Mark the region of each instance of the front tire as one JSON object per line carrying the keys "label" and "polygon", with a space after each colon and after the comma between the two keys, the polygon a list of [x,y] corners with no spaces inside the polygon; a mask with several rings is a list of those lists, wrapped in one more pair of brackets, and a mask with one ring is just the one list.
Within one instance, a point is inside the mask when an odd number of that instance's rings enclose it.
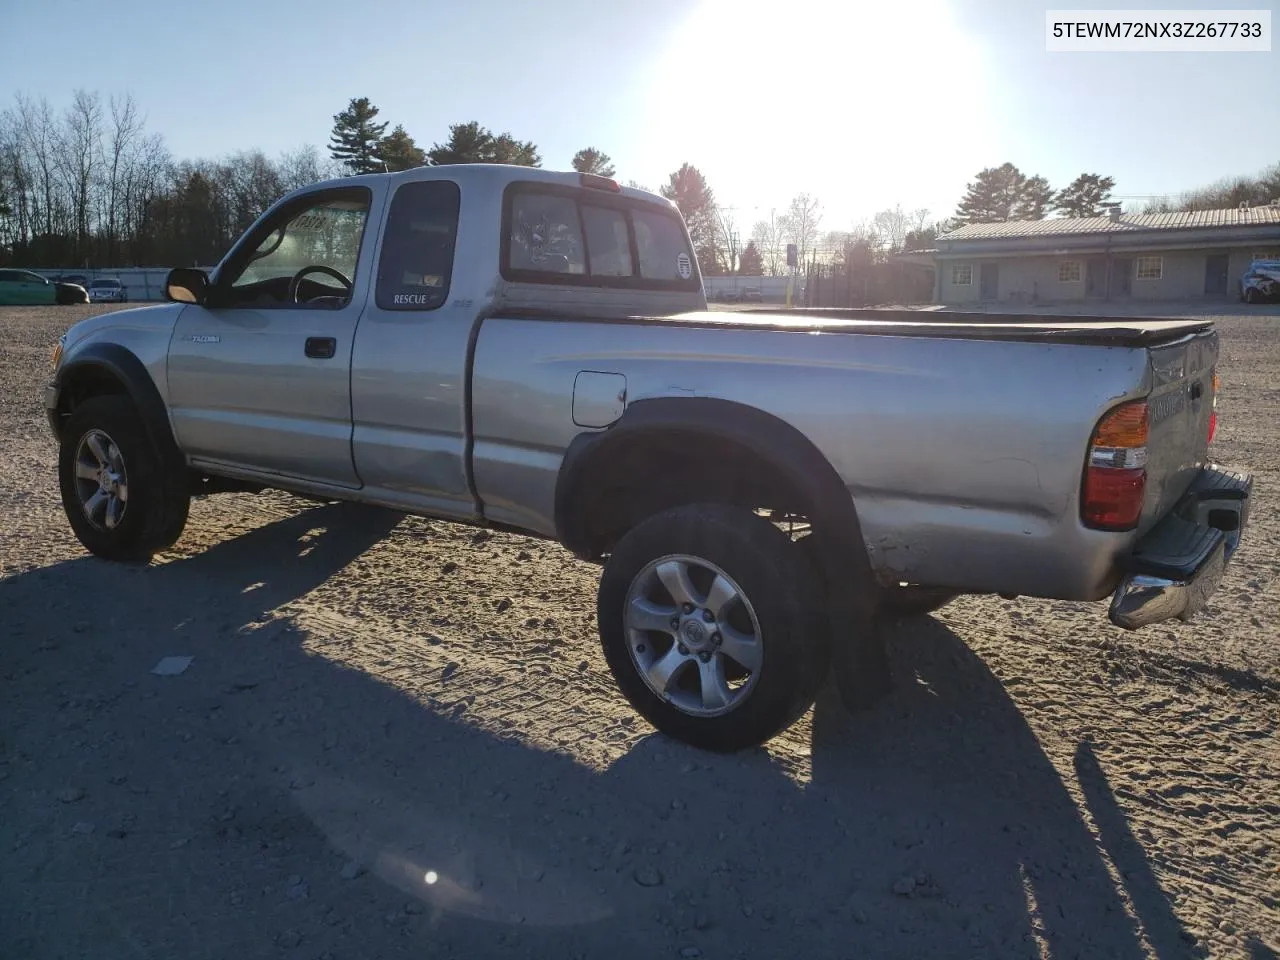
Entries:
{"label": "front tire", "polygon": [[604,655],[618,685],[633,707],[661,732],[701,749],[731,751],[759,745],[788,727],[810,707],[828,672],[830,650],[817,575],[794,543],[774,525],[748,510],[717,504],[697,504],[670,509],[644,520],[621,539],[604,567],[598,595],[598,621]]}
{"label": "front tire", "polygon": [[187,472],[166,469],[166,459],[150,439],[132,402],[125,396],[109,395],[91,398],[75,409],[62,429],[59,457],[59,483],[64,510],[77,539],[94,555],[114,561],[144,561],[176,542],[185,526],[190,501]]}

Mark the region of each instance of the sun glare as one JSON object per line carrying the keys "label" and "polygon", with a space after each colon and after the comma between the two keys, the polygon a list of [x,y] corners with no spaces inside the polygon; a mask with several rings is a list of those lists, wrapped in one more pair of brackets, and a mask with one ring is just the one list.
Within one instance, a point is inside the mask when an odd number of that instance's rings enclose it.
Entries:
{"label": "sun glare", "polygon": [[975,43],[961,28],[945,0],[893,4],[796,0],[780,3],[757,0],[703,0],[675,30],[650,79],[647,140],[667,163],[688,161],[702,167],[719,193],[743,193],[764,180],[787,184],[788,191],[810,190],[828,201],[873,202],[858,194],[874,190],[878,196],[935,170],[939,146],[954,151],[982,136],[983,70]]}

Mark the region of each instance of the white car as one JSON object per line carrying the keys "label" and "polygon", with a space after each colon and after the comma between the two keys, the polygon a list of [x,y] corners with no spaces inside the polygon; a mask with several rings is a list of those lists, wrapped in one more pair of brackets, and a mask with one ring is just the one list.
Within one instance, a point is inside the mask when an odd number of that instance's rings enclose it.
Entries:
{"label": "white car", "polygon": [[116,302],[123,303],[127,302],[127,291],[118,278],[97,278],[90,282],[88,288],[88,294],[90,302]]}

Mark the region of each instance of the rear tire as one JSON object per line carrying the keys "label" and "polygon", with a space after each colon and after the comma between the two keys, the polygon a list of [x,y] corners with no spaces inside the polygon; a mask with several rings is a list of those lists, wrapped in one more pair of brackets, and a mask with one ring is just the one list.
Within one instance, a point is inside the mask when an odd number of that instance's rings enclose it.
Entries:
{"label": "rear tire", "polygon": [[61,498],[71,527],[82,545],[96,556],[115,561],[144,561],[176,542],[185,527],[190,500],[187,472],[165,468],[169,461],[152,443],[132,402],[123,395],[108,395],[91,398],[75,409],[63,427],[58,461]]}
{"label": "rear tire", "polygon": [[768,521],[745,509],[716,504],[699,504],[676,507],[645,519],[622,538],[605,565],[598,594],[598,623],[604,655],[621,690],[633,707],[662,733],[704,750],[732,751],[759,745],[785,729],[808,710],[827,674],[830,653],[817,574],[789,538]]}
{"label": "rear tire", "polygon": [[834,577],[829,575],[821,577],[826,586],[825,625],[831,644],[831,671],[843,703],[850,713],[861,713],[872,708],[892,692],[893,682],[886,644],[886,624],[893,618],[883,607],[883,594],[872,582],[860,583],[850,577],[842,560],[825,555],[829,547],[821,533],[813,533],[799,541],[798,545],[816,571],[840,570]]}

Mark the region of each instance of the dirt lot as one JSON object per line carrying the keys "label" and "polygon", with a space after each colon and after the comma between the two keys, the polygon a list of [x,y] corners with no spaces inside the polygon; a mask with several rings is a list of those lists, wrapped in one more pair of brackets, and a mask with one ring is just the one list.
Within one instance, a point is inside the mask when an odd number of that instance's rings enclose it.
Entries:
{"label": "dirt lot", "polygon": [[[1130,635],[1106,626],[1103,606],[967,598],[902,626],[893,639],[897,693],[868,715],[850,718],[828,692],[811,715],[768,748],[727,758],[700,754],[652,734],[616,695],[593,636],[595,569],[539,542],[276,496],[221,496],[197,503],[180,546],[144,569],[90,560],[71,536],[55,496],[54,451],[38,401],[53,341],[86,308],[0,309],[0,523],[0,663],[0,958],[753,957],[1007,958],[1275,957],[1280,947],[1280,512],[1280,317],[1226,316],[1219,458],[1255,471],[1259,491],[1249,538],[1210,609],[1196,621]],[[195,657],[179,677],[150,673],[168,655]]]}

